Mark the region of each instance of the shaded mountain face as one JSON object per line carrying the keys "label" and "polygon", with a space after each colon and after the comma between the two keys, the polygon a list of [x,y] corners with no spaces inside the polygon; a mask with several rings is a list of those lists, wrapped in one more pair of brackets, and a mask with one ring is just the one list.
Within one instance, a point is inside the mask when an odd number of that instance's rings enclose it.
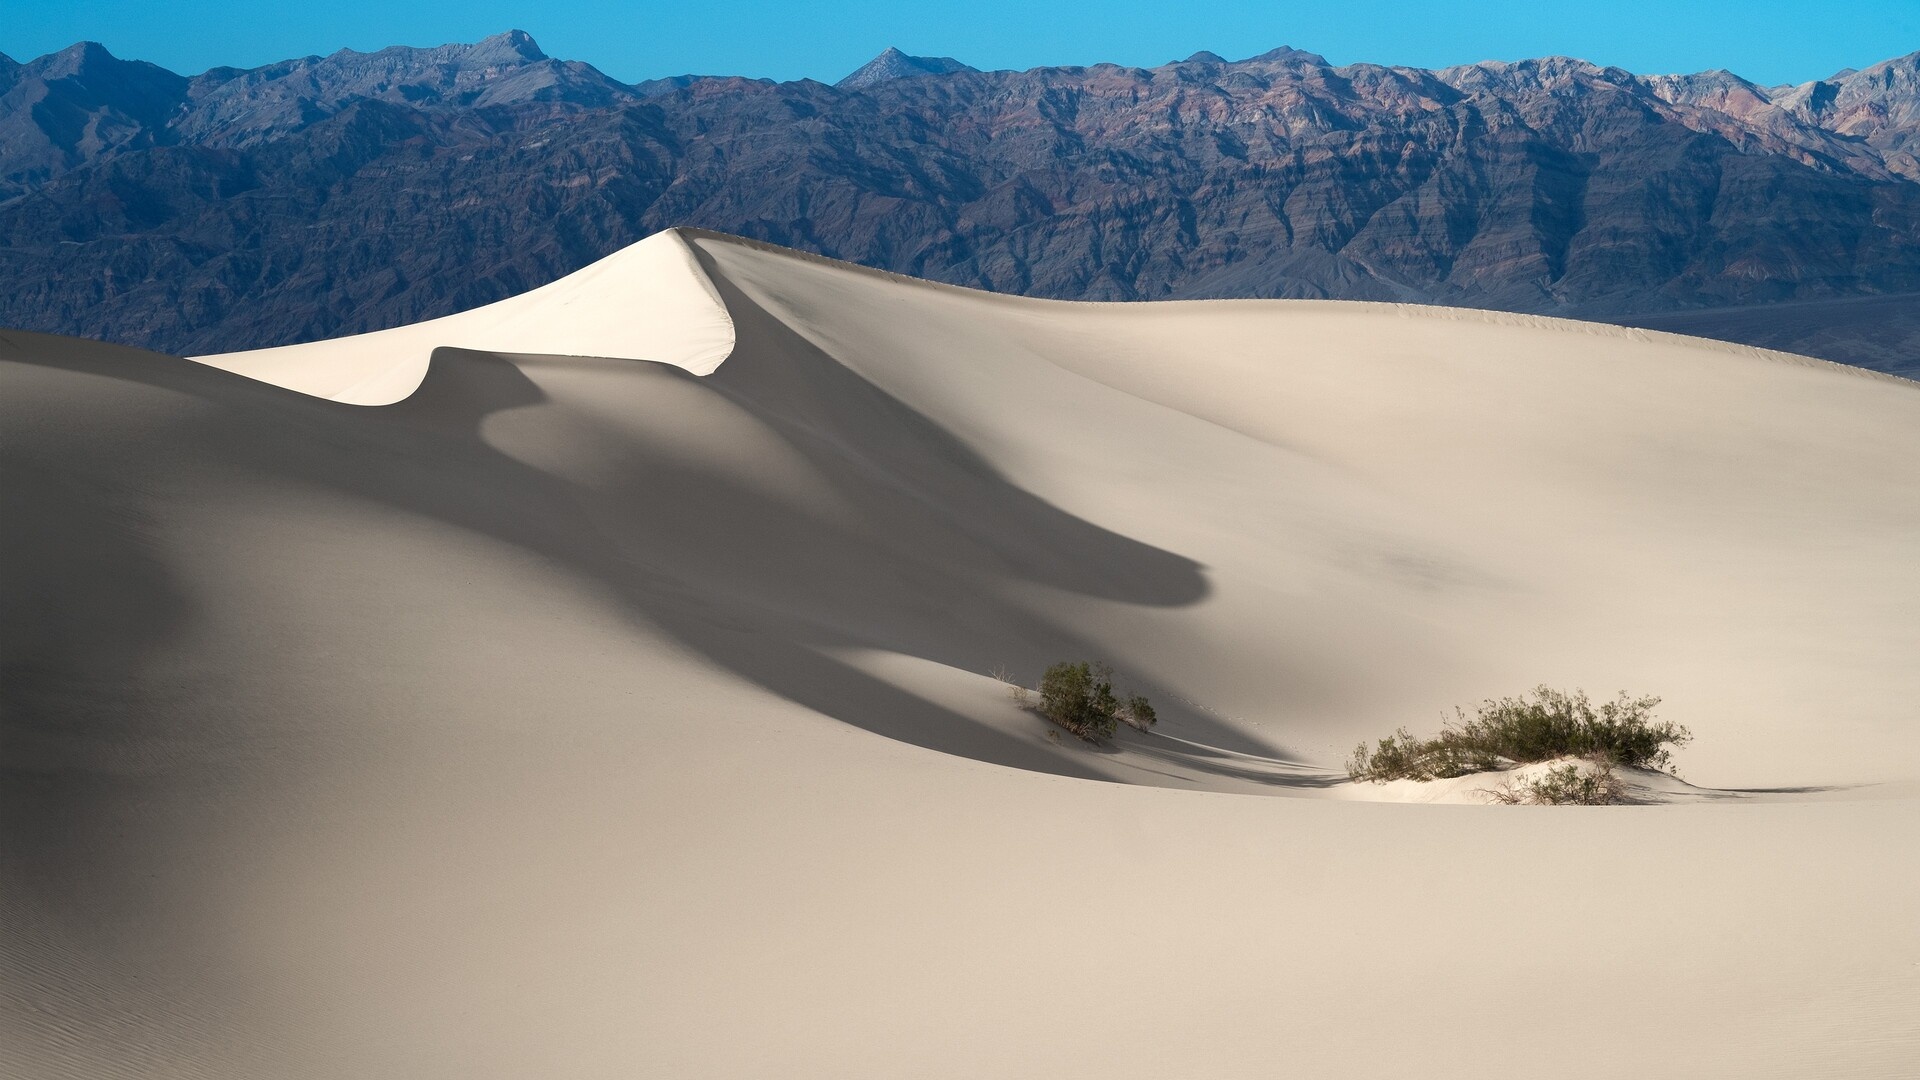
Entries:
{"label": "shaded mountain face", "polygon": [[185,99],[188,80],[154,65],[118,60],[98,44],[82,43],[22,65],[8,59],[0,64],[0,198],[24,193],[78,165],[168,141],[166,125]]}
{"label": "shaded mountain face", "polygon": [[[94,336],[177,352],[215,352],[369,330],[463,309],[539,285],[664,227],[696,224],[951,283],[1058,298],[1319,297],[1421,301],[1608,319],[1796,301],[1803,312],[1884,310],[1815,302],[1920,292],[1920,190],[1911,155],[1920,126],[1920,54],[1797,88],[1763,88],[1724,72],[1650,78],[1563,58],[1426,70],[1331,64],[1292,48],[1233,63],[1208,53],[1150,70],[1103,65],[1010,72],[920,72],[900,53],[855,88],[691,76],[626,87],[585,65],[549,59],[522,33],[466,46],[340,54],[185,79],[87,47],[0,70],[0,176],[1,325]],[[1907,347],[1877,330],[1871,351],[1798,326],[1830,356],[1881,365]]]}

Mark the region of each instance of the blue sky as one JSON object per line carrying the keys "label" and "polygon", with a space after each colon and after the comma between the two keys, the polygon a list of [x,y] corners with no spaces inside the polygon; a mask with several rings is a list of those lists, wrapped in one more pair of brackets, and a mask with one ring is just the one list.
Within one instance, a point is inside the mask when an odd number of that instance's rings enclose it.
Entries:
{"label": "blue sky", "polygon": [[245,66],[338,49],[469,41],[512,27],[530,31],[550,55],[588,61],[623,81],[685,73],[835,80],[890,44],[918,54],[951,55],[985,69],[1111,61],[1148,67],[1207,48],[1235,60],[1285,43],[1321,53],[1336,63],[1363,61],[1433,67],[1480,60],[1568,54],[1648,74],[1725,68],[1762,83],[1799,82],[1920,50],[1920,0],[1659,0],[1433,0],[1379,3],[1365,0],[1169,2],[1165,0],[974,0],[962,4],[887,0],[837,0],[810,4],[733,0],[523,2],[403,0],[338,0],[284,5],[268,0],[6,0],[0,19],[0,51],[23,60],[84,39],[100,41],[121,57],[150,60],[187,74],[221,64]]}

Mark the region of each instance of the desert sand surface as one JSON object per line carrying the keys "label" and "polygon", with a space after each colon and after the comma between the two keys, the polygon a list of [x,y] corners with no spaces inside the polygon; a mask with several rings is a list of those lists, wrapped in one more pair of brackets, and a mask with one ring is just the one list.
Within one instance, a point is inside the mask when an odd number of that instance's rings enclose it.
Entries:
{"label": "desert sand surface", "polygon": [[[518,299],[383,334],[194,360],[0,331],[0,1077],[1482,1077],[1507,1071],[1577,1077],[1912,1077],[1920,1036],[1920,385],[1783,354],[1584,323],[1380,304],[1239,301],[1117,305],[1030,301],[920,283],[727,237],[676,230]],[[1355,742],[1539,684],[1655,694],[1697,737],[1631,807],[1500,807],[1434,788],[1347,783],[1340,764]],[[1089,748],[1015,705],[996,669],[1031,683],[1052,660],[1102,657],[1160,708],[1159,728]]]}

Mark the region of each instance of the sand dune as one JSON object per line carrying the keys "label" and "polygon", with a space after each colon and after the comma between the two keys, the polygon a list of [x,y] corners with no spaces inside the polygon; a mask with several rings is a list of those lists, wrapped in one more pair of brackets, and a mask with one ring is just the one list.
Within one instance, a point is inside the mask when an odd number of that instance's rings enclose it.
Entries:
{"label": "sand dune", "polygon": [[[1386,305],[1292,302],[1084,305],[1021,300],[929,285],[707,233],[665,233],[525,297],[383,334],[189,361],[29,333],[0,334],[0,708],[1,1074],[29,1076],[1470,1076],[1548,1056],[1569,1076],[1902,1076],[1920,1054],[1919,814],[1920,386],[1781,354],[1554,320]],[[1339,764],[1354,741],[1539,683],[1656,694],[1698,737],[1644,806],[1598,809],[1385,805],[1408,792],[1345,783]],[[1102,656],[1161,706],[1161,727],[1098,749],[1056,740],[987,673]]]}
{"label": "sand dune", "polygon": [[356,337],[198,358],[204,363],[314,396],[359,405],[389,405],[410,396],[423,382],[434,349],[465,347],[497,352],[640,358],[672,364],[699,375],[710,374],[734,347],[730,317],[707,277],[694,266],[694,254],[676,233],[664,233],[619,255],[520,296],[455,315]]}

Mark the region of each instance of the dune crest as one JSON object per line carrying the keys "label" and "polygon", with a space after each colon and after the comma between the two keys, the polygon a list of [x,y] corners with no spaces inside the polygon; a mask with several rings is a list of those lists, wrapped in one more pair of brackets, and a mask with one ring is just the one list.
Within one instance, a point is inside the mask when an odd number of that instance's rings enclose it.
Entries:
{"label": "dune crest", "polygon": [[678,231],[668,229],[545,286],[483,307],[424,322],[345,338],[192,358],[199,362],[307,394],[349,404],[379,406],[406,399],[425,379],[433,350],[444,347],[508,353],[569,355],[653,361],[704,376],[719,366],[733,349],[733,327],[727,312]]}

